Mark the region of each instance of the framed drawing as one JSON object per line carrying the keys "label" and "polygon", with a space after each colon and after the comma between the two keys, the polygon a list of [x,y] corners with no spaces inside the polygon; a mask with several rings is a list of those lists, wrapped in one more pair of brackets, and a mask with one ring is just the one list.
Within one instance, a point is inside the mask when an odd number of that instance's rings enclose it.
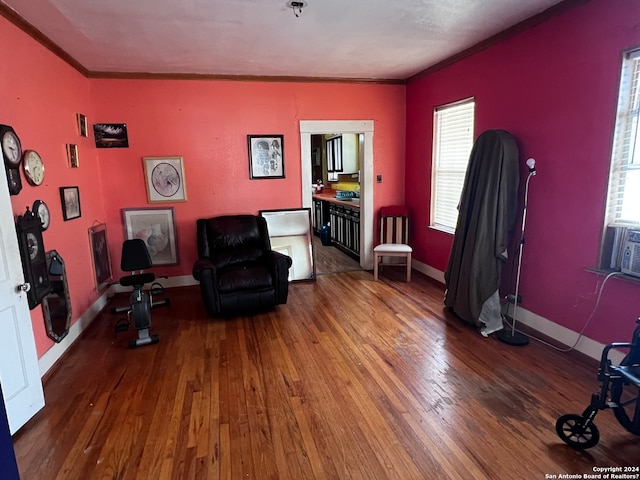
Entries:
{"label": "framed drawing", "polygon": [[148,203],[167,202],[181,202],[187,200],[183,158],[181,157],[143,157]]}
{"label": "framed drawing", "polygon": [[279,178],[284,178],[284,154],[283,135],[247,135],[250,175],[250,179]]}
{"label": "framed drawing", "polygon": [[315,280],[315,267],[312,242],[311,208],[300,208],[298,209],[268,210],[260,210],[259,214],[266,220],[271,244],[273,250],[292,257],[293,262],[292,266],[289,271],[289,282]]}
{"label": "framed drawing", "polygon": [[153,265],[173,265],[178,264],[177,235],[175,224],[174,208],[151,208],[122,209],[125,232],[125,239],[140,238],[144,241],[149,251]]}
{"label": "framed drawing", "polygon": [[78,147],[76,144],[67,144],[66,146],[68,161],[71,168],[76,168],[79,166]]}
{"label": "framed drawing", "polygon": [[83,137],[88,137],[88,130],[87,119],[85,115],[80,113],[77,113],[76,115],[79,134]]}
{"label": "framed drawing", "polygon": [[100,290],[109,283],[112,278],[112,273],[108,248],[106,224],[98,224],[88,229],[89,239],[94,271],[94,277],[96,286],[96,290]]}
{"label": "framed drawing", "polygon": [[81,217],[81,209],[79,191],[79,186],[66,186],[59,188],[61,200],[63,217],[64,221],[66,221]]}
{"label": "framed drawing", "polygon": [[126,124],[107,124],[102,123],[93,125],[96,148],[128,148],[129,146],[128,141],[127,128]]}

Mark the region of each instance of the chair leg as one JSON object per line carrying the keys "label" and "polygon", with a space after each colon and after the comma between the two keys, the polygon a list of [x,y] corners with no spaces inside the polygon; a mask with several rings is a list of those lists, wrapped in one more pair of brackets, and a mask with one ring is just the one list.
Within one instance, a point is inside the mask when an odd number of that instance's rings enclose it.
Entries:
{"label": "chair leg", "polygon": [[406,269],[407,267],[406,275],[406,279],[407,283],[411,282],[411,258],[412,256],[410,252],[407,256],[406,260],[407,264]]}
{"label": "chair leg", "polygon": [[374,252],[374,280],[377,281],[378,281],[378,277],[379,261],[379,256],[378,254]]}

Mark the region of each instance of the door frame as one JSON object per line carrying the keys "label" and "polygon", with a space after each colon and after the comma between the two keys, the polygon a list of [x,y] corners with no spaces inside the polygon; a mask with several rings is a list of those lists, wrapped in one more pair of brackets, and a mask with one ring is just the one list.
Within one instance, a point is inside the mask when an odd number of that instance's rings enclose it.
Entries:
{"label": "door frame", "polygon": [[365,270],[373,270],[373,149],[374,120],[300,120],[300,126],[302,201],[302,206],[306,208],[312,208],[313,182],[311,164],[311,135],[317,134],[342,133],[364,134],[364,154],[363,163],[360,168],[360,266]]}

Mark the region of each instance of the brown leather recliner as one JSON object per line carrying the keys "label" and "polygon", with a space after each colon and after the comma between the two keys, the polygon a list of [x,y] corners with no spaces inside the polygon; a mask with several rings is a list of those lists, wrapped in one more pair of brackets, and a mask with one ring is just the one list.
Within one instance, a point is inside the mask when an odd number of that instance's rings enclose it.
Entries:
{"label": "brown leather recliner", "polygon": [[198,259],[193,268],[193,277],[200,282],[200,288],[207,314],[213,317],[227,316],[232,314],[267,308],[286,303],[288,294],[288,271],[292,264],[292,258],[272,250],[265,218],[253,215],[228,215],[197,220],[197,233]]}

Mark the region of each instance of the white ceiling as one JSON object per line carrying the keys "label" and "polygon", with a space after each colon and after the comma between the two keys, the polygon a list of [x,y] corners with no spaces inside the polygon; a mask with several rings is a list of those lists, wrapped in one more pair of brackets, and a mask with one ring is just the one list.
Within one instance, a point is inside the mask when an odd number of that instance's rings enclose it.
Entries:
{"label": "white ceiling", "polygon": [[308,0],[298,18],[287,4],[287,0],[1,0],[90,72],[100,72],[308,77],[356,79],[405,79],[557,4],[559,0]]}

